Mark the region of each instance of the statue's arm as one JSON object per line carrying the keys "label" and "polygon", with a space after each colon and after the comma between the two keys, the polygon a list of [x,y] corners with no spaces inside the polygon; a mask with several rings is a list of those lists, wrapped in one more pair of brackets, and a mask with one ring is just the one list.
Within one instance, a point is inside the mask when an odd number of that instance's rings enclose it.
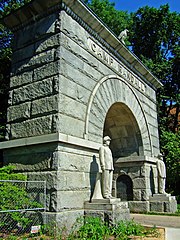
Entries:
{"label": "statue's arm", "polygon": [[104,153],[104,149],[102,146],[99,150],[99,156],[101,168],[103,170],[105,170],[105,164]]}

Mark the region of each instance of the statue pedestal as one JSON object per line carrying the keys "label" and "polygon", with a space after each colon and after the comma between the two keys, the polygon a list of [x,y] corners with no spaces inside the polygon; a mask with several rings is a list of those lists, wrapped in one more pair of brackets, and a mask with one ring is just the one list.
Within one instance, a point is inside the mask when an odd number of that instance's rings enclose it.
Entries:
{"label": "statue pedestal", "polygon": [[115,198],[111,199],[95,199],[91,201],[93,202],[86,202],[84,203],[85,215],[88,216],[99,217],[104,221],[108,222],[108,224],[113,224],[121,220],[129,220],[130,218],[130,212],[128,206],[128,202],[120,202],[122,201],[118,198]]}
{"label": "statue pedestal", "polygon": [[172,195],[166,193],[164,194],[153,194],[153,196],[149,197],[150,207],[150,211],[157,212],[171,212],[173,213],[177,211],[177,202],[175,196],[170,196]]}

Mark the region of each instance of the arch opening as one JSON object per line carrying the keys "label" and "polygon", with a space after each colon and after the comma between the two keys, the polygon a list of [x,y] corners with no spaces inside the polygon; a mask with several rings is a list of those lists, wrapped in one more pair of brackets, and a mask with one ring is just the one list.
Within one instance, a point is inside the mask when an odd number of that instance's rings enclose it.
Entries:
{"label": "arch opening", "polygon": [[143,146],[142,139],[138,125],[136,120],[132,112],[128,107],[128,106],[123,103],[118,102],[118,103],[113,104],[110,108],[106,116],[104,126],[103,135],[105,136],[107,135],[111,137],[111,145],[110,145],[114,159],[121,158],[119,157],[138,156],[143,155]]}
{"label": "arch opening", "polygon": [[131,178],[127,175],[122,175],[118,177],[116,181],[117,194],[117,198],[119,198],[123,201],[132,201],[133,199],[133,184]]}

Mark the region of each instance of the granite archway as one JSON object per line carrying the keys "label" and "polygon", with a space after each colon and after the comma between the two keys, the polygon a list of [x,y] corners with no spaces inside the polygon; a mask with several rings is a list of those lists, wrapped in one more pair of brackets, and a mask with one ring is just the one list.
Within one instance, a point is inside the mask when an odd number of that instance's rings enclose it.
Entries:
{"label": "granite archway", "polygon": [[[116,75],[111,75],[103,78],[97,83],[94,89],[91,94],[87,110],[85,126],[85,138],[89,140],[96,140],[97,142],[101,142],[102,137],[104,134],[104,128],[107,122],[106,118],[109,111],[113,112],[115,108],[119,111],[124,111],[129,118],[129,124],[131,121],[131,127],[133,127],[134,135],[137,141],[139,142],[138,147],[138,155],[152,155],[152,145],[151,138],[148,125],[145,114],[137,95],[133,88],[122,78]],[[121,120],[124,118],[121,116]],[[107,127],[105,131],[107,133]],[[122,114],[120,112],[119,116]]]}

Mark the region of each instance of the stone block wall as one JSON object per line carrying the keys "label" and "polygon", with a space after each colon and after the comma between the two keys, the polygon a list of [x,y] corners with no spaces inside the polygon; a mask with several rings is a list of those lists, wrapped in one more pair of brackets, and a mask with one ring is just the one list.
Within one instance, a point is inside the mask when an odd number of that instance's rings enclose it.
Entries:
{"label": "stone block wall", "polygon": [[59,13],[54,13],[24,27],[16,32],[15,33],[14,50],[12,64],[12,69],[10,85],[10,92],[8,114],[8,134],[7,138],[14,139],[39,135],[48,134],[54,132],[53,125],[53,115],[58,112],[58,92],[56,84],[57,82],[59,70],[59,61],[56,55],[56,53],[60,44],[60,34],[56,32],[56,28],[55,24],[58,14]]}
{"label": "stone block wall", "polygon": [[[15,33],[15,40],[9,104],[8,115],[7,138],[11,139],[15,139],[59,132],[77,137],[84,138],[86,134],[87,116],[93,113],[98,116],[94,123],[92,116],[90,120],[89,139],[100,143],[102,137],[105,118],[101,120],[101,116],[92,106],[89,113],[88,108],[90,104],[92,92],[104,77],[115,76],[124,77],[125,86],[121,86],[126,91],[120,92],[117,86],[112,83],[107,90],[109,95],[106,96],[103,90],[107,86],[100,88],[97,96],[101,102],[99,103],[93,102],[93,104],[102,106],[101,114],[104,118],[112,104],[118,101],[123,101],[123,94],[131,95],[128,89],[130,86],[139,100],[139,106],[134,105],[134,107],[129,105],[132,100],[127,98],[124,102],[133,112],[138,118],[140,110],[142,112],[144,119],[142,123],[141,116],[137,120],[139,124],[147,125],[146,128],[142,129],[145,155],[157,155],[159,151],[159,143],[157,127],[156,99],[155,92],[150,85],[140,80],[128,81],[126,74],[122,70],[118,70],[118,60],[113,55],[112,49],[106,47],[95,39],[94,34],[90,34],[90,26],[82,27],[82,21],[77,21],[65,11],[58,11],[24,27]],[[96,46],[93,53],[92,46]],[[114,96],[119,95],[118,99]],[[108,62],[105,58],[109,58]]]}
{"label": "stone block wall", "polygon": [[117,183],[117,181],[118,177],[125,174],[126,176],[130,177],[131,181],[132,181],[133,193],[133,201],[147,201],[153,194],[157,193],[158,189],[158,179],[156,163],[156,159],[154,158],[144,157],[146,156],[142,157],[120,158],[115,164],[115,169],[114,178]]}
{"label": "stone block wall", "polygon": [[5,163],[11,163],[16,167],[16,171],[24,172],[27,176],[28,180],[35,181],[46,181],[46,188],[47,193],[46,198],[46,210],[53,212],[61,212],[67,210],[79,210],[83,208],[85,200],[89,201],[92,195],[96,179],[96,175],[100,168],[99,166],[97,150],[91,150],[87,148],[83,148],[79,149],[79,147],[66,144],[49,143],[47,144],[42,144],[28,147],[14,148],[10,151],[4,152],[4,159]]}

